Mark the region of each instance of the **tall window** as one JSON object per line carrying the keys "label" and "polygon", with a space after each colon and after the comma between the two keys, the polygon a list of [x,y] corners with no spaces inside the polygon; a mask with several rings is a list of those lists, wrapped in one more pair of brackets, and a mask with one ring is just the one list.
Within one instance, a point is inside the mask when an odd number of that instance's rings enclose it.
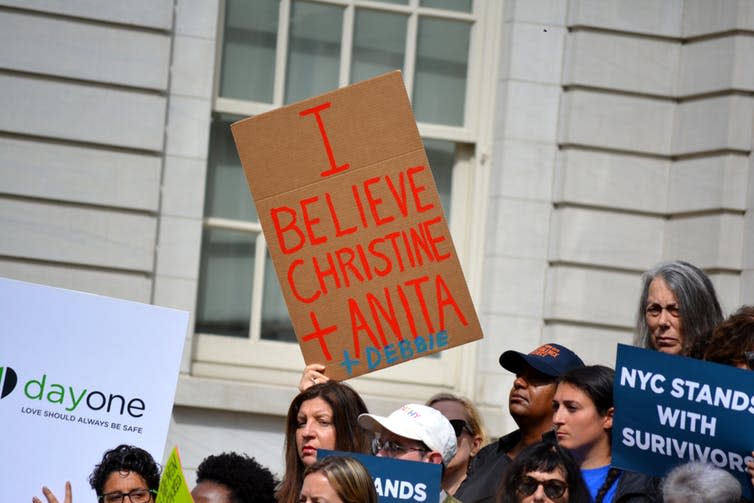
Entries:
{"label": "tall window", "polygon": [[231,122],[393,70],[402,70],[432,169],[451,228],[463,225],[463,199],[458,200],[459,166],[467,166],[474,154],[475,134],[469,124],[469,67],[475,27],[480,17],[469,0],[226,0],[223,5],[211,133],[196,329],[200,341],[198,357],[213,358],[201,343],[202,337],[219,337],[212,340],[283,343],[296,349],[295,337],[243,172],[228,128]]}

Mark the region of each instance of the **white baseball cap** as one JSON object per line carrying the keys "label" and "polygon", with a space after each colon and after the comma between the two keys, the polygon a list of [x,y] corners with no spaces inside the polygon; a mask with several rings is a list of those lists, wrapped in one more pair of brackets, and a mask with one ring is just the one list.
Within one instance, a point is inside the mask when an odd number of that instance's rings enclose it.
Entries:
{"label": "white baseball cap", "polygon": [[418,404],[406,404],[386,417],[369,414],[361,414],[358,418],[358,424],[363,428],[372,432],[379,432],[387,430],[397,435],[411,439],[421,441],[432,450],[441,453],[443,464],[447,466],[448,462],[454,457],[457,449],[457,442],[454,430],[448,419],[439,411],[431,407]]}

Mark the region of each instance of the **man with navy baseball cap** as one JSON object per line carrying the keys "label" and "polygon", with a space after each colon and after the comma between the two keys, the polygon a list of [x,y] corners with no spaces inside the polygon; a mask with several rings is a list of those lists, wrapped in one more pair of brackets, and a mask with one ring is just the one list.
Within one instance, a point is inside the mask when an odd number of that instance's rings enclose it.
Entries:
{"label": "man with navy baseball cap", "polygon": [[500,365],[517,376],[509,393],[509,411],[519,428],[480,450],[472,462],[468,475],[454,495],[465,503],[491,503],[495,501],[496,490],[506,465],[526,446],[540,441],[552,432],[552,401],[557,385],[557,378],[565,372],[584,365],[583,361],[571,350],[559,344],[549,343],[538,347],[528,354],[510,350],[503,353],[499,359]]}

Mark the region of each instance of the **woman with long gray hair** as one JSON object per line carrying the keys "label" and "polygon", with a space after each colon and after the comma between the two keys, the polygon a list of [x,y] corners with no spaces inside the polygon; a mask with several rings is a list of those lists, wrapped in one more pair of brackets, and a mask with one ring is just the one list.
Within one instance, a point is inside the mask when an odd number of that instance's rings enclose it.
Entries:
{"label": "woman with long gray hair", "polygon": [[701,359],[714,329],[723,319],[722,311],[713,285],[708,276],[701,270],[692,264],[682,261],[663,262],[642,275],[642,291],[638,307],[635,342],[637,346],[653,349],[670,354],[678,354]]}

